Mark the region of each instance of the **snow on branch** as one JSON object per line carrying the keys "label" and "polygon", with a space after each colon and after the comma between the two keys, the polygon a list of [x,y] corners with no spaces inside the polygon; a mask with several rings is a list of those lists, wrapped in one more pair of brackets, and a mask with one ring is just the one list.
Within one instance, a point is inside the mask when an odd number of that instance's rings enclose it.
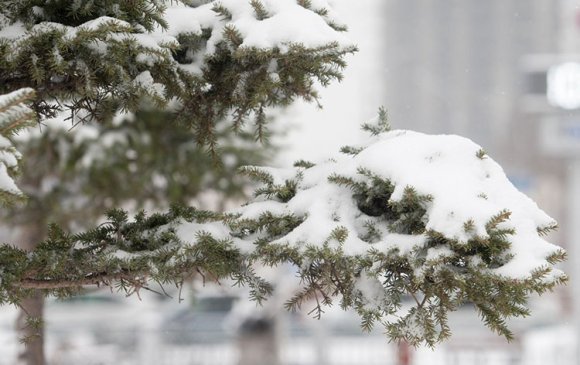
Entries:
{"label": "snow on branch", "polygon": [[[425,248],[425,257],[452,256],[459,252],[505,243],[506,248],[485,256],[478,252],[473,252],[466,263],[466,267],[479,267],[483,260],[489,272],[515,279],[528,279],[532,272],[548,264],[546,258],[559,252],[560,248],[546,241],[542,234],[556,227],[556,222],[544,212],[529,198],[515,188],[508,179],[500,166],[482,151],[481,147],[466,138],[452,135],[428,135],[411,131],[395,130],[375,136],[365,146],[357,146],[355,155],[337,156],[327,162],[315,165],[285,169],[246,167],[242,172],[265,182],[265,186],[258,190],[257,198],[239,210],[242,219],[257,220],[265,213],[277,215],[293,215],[301,218],[301,223],[290,231],[276,238],[273,244],[280,244],[303,250],[309,245],[326,246],[343,250],[346,255],[359,255],[378,248],[382,251],[395,251],[404,254]],[[343,230],[346,234],[337,240],[335,233]]]}
{"label": "snow on branch", "polygon": [[0,92],[6,92],[22,87],[31,87],[38,90],[34,110],[44,116],[53,117],[63,110],[69,111],[75,122],[94,119],[101,121],[110,119],[120,110],[133,111],[146,104],[171,110],[196,132],[198,141],[213,148],[215,143],[215,123],[229,118],[237,128],[247,121],[253,122],[261,140],[266,108],[278,105],[287,105],[298,97],[310,101],[318,99],[314,80],[325,86],[334,80],[340,80],[345,66],[344,56],[357,50],[343,35],[345,29],[325,1],[267,0],[227,0],[206,2],[202,5],[177,1],[168,3],[150,0],[124,1],[98,7],[92,2],[76,2],[75,6],[47,1],[10,1],[11,6],[0,11],[9,21],[0,26]]}
{"label": "snow on branch", "polygon": [[213,54],[228,35],[226,28],[236,29],[240,37],[238,46],[242,48],[253,48],[268,49],[279,48],[283,53],[288,51],[290,45],[299,43],[308,48],[317,48],[333,43],[340,47],[349,48],[353,45],[342,33],[346,28],[337,18],[326,1],[317,1],[317,6],[294,0],[254,0],[250,1],[228,0],[219,0],[194,8],[184,5],[171,6],[167,9],[165,17],[169,26],[167,30],[156,31],[156,33],[177,37],[181,34],[192,34],[201,35],[205,30],[209,30],[211,34],[203,51],[207,55]]}
{"label": "snow on branch", "polygon": [[544,235],[557,226],[555,222],[509,182],[502,169],[476,144],[465,138],[449,135],[429,135],[408,131],[391,131],[383,112],[377,121],[363,126],[371,134],[366,143],[342,149],[343,153],[324,163],[300,161],[292,169],[245,167],[242,173],[262,183],[251,202],[228,214],[219,214],[191,209],[175,208],[166,214],[138,215],[131,222],[123,211],[111,212],[107,223],[88,233],[71,236],[53,228],[49,241],[30,254],[7,246],[0,247],[0,261],[6,263],[1,274],[0,303],[18,301],[29,288],[39,288],[56,295],[70,295],[85,284],[116,285],[130,294],[148,286],[149,281],[179,285],[186,279],[198,274],[209,280],[228,278],[250,287],[253,298],[261,302],[272,293],[272,285],[255,274],[255,267],[293,263],[302,284],[286,303],[287,309],[312,308],[315,316],[320,316],[324,307],[335,303],[360,313],[362,327],[368,330],[378,323],[384,326],[389,339],[432,345],[450,336],[447,314],[468,303],[472,304],[488,327],[509,339],[513,337],[506,323],[509,318],[529,315],[527,301],[531,294],[545,292],[566,281],[566,275],[554,266],[565,258],[564,250],[546,241]]}
{"label": "snow on branch", "polygon": [[[263,263],[276,264],[283,256],[297,266],[304,288],[288,302],[289,308],[298,308],[304,300],[317,299],[318,311],[322,311],[320,303],[339,301],[343,308],[354,307],[363,318],[363,327],[370,328],[374,322],[383,323],[390,337],[416,343],[425,342],[430,345],[449,336],[446,314],[469,302],[474,304],[484,321],[490,328],[510,339],[512,335],[505,322],[508,317],[528,315],[526,301],[531,292],[541,293],[567,280],[565,274],[553,266],[565,257],[564,250],[546,241],[544,234],[556,228],[556,223],[531,200],[512,185],[499,165],[476,144],[465,138],[452,135],[432,135],[400,130],[390,131],[385,113],[374,122],[363,126],[372,135],[364,145],[343,148],[344,153],[318,165],[303,161],[289,169],[247,167],[242,172],[262,183],[254,200],[237,211],[238,217],[230,226],[240,249],[254,243],[254,256]],[[410,307],[405,298],[412,299]]]}

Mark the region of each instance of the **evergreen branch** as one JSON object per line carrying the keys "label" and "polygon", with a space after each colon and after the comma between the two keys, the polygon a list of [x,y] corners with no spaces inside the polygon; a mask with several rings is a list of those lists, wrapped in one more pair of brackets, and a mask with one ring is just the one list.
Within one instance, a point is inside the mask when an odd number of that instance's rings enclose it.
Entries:
{"label": "evergreen branch", "polygon": [[[186,31],[176,37],[177,41],[169,41],[155,30],[155,23],[166,29],[168,25],[163,13],[166,9],[164,3],[138,0],[130,8],[125,2],[115,12],[108,3],[103,10],[88,4],[86,9],[73,12],[62,8],[66,2],[49,7],[42,7],[42,12],[32,11],[29,1],[16,5],[18,17],[24,17],[25,24],[36,25],[12,43],[0,38],[0,59],[4,60],[0,66],[0,94],[24,87],[33,87],[38,92],[32,109],[42,117],[52,117],[65,110],[73,116],[101,122],[109,120],[119,111],[136,111],[145,99],[164,109],[170,102],[178,122],[195,127],[198,142],[207,147],[210,153],[217,156],[216,124],[235,115],[233,124],[236,129],[253,115],[257,116],[256,123],[258,140],[263,141],[267,122],[265,106],[287,105],[297,98],[313,101],[318,100],[313,80],[317,79],[324,85],[341,78],[341,71],[345,66],[344,57],[356,49],[333,42],[319,47],[308,47],[293,43],[276,45],[269,48],[239,47],[245,39],[233,24],[228,24],[237,9],[228,9],[218,2],[212,2],[213,8],[223,19],[214,28]],[[223,40],[212,46],[216,52],[205,58],[205,53],[214,32],[223,32]],[[257,0],[251,2],[259,19],[265,19],[268,15],[264,4]],[[273,61],[278,65],[275,79],[271,78],[267,68]],[[192,73],[190,65],[202,59],[201,73]],[[236,93],[241,74],[246,74],[247,85]],[[151,77],[152,84],[137,83],[147,71]],[[191,13],[195,19],[195,9],[182,8]],[[36,13],[45,14],[38,18],[29,16]],[[102,18],[102,11],[111,18]],[[120,18],[112,17],[119,14],[127,15]]]}
{"label": "evergreen branch", "polygon": [[55,279],[39,279],[25,278],[20,281],[12,284],[15,287],[26,289],[36,289],[43,290],[54,289],[75,288],[94,285],[99,286],[103,284],[109,285],[111,282],[123,280],[130,280],[136,277],[141,277],[144,273],[120,273],[118,274],[91,274],[82,279],[71,280]]}
{"label": "evergreen branch", "polygon": [[[334,297],[340,297],[342,307],[355,309],[361,316],[363,329],[368,330],[383,317],[380,313],[396,313],[405,293],[413,298],[416,303],[410,314],[397,322],[386,324],[389,336],[395,340],[403,339],[414,345],[425,343],[431,345],[449,336],[446,313],[455,310],[468,301],[475,302],[484,322],[493,330],[509,339],[512,335],[504,321],[511,316],[525,316],[529,311],[523,306],[530,292],[542,292],[565,280],[561,277],[553,282],[543,280],[552,273],[550,266],[535,271],[530,278],[521,280],[505,279],[490,272],[468,267],[462,271],[448,269],[452,263],[445,256],[425,261],[424,277],[415,277],[414,257],[394,252],[387,254],[374,250],[346,256],[340,245],[334,247],[330,239],[343,243],[349,231],[344,227],[335,228],[321,246],[307,245],[303,251],[281,246],[277,241],[300,225],[305,220],[265,213],[256,220],[177,207],[166,213],[149,215],[140,212],[131,220],[126,212],[118,210],[109,212],[107,223],[84,233],[70,235],[55,226],[51,228],[48,240],[29,253],[9,246],[0,246],[0,264],[3,268],[3,279],[0,283],[0,303],[17,302],[31,289],[43,290],[47,294],[58,292],[60,296],[74,295],[80,287],[91,285],[114,286],[130,295],[139,295],[139,289],[148,290],[147,282],[172,282],[178,287],[196,272],[218,283],[224,278],[233,278],[238,285],[247,285],[254,300],[261,302],[273,293],[272,285],[256,274],[253,268],[261,263],[272,265],[291,263],[300,268],[301,289],[285,303],[286,309],[295,310],[311,299],[316,303],[310,313],[318,318],[323,314],[325,306],[331,305]],[[185,243],[175,233],[174,227],[187,221],[194,224],[199,231]],[[205,224],[219,224],[229,228],[232,238],[220,238],[202,230]],[[372,285],[380,277],[387,278],[376,298],[359,289]],[[255,249],[243,253],[236,247],[235,238],[254,244]],[[555,252],[550,258],[551,263],[564,258]],[[236,235],[245,227],[251,227],[251,234]],[[422,334],[407,332],[408,327],[418,328]],[[470,250],[456,255],[471,255]],[[415,294],[420,291],[424,294],[421,299]]]}

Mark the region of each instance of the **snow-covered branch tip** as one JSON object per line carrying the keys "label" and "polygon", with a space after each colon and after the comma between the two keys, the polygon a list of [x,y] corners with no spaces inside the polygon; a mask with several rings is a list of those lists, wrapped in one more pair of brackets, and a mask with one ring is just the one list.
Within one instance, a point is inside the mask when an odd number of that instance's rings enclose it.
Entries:
{"label": "snow-covered branch tip", "polygon": [[432,345],[450,335],[446,314],[471,302],[490,328],[509,339],[513,337],[505,322],[506,318],[528,315],[526,304],[531,293],[542,293],[567,280],[566,275],[554,266],[565,258],[565,251],[545,240],[545,234],[556,227],[556,223],[531,200],[513,186],[499,165],[477,145],[468,139],[452,135],[427,135],[410,131],[390,130],[386,113],[382,109],[377,120],[362,126],[371,136],[363,144],[342,148],[343,154],[319,164],[301,160],[291,169],[249,167],[241,171],[262,183],[254,200],[237,211],[240,215],[234,225],[234,242],[241,248],[254,247],[253,255],[262,263],[276,264],[284,260],[294,263],[304,286],[288,303],[288,308],[298,308],[303,301],[338,302],[344,308],[353,308],[361,315],[363,327],[369,329],[376,322],[383,324],[391,339]]}
{"label": "snow-covered branch tip", "polygon": [[564,250],[546,241],[545,234],[556,227],[555,222],[509,182],[501,167],[469,139],[451,135],[428,135],[409,131],[389,130],[384,113],[375,122],[364,127],[372,135],[362,144],[342,150],[347,152],[320,164],[300,160],[294,167],[285,169],[247,167],[242,172],[262,182],[253,200],[227,215],[177,207],[166,214],[147,216],[140,214],[131,222],[123,211],[110,214],[108,223],[84,235],[69,236],[57,230],[53,231],[52,239],[30,255],[4,245],[0,253],[3,268],[0,298],[3,303],[18,301],[35,282],[45,281],[74,283],[69,289],[56,286],[49,293],[70,295],[88,279],[107,286],[117,279],[121,289],[133,292],[151,281],[178,284],[198,273],[218,281],[228,277],[251,288],[255,299],[264,300],[272,291],[271,284],[256,275],[254,268],[263,265],[293,264],[302,285],[286,303],[288,309],[309,308],[318,317],[324,307],[338,302],[342,308],[353,309],[360,314],[362,327],[368,330],[378,323],[384,326],[389,339],[432,345],[450,336],[447,314],[470,302],[488,327],[509,339],[513,336],[506,324],[508,318],[528,315],[527,301],[532,293],[543,293],[566,281],[566,275],[554,266],[565,258]]}

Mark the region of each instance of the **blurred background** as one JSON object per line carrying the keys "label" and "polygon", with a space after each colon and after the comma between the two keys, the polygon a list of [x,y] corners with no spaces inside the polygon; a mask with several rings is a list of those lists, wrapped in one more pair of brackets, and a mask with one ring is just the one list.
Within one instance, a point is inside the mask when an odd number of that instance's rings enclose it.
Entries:
{"label": "blurred background", "polygon": [[[305,313],[285,313],[279,298],[272,298],[262,309],[248,302],[245,291],[230,289],[229,285],[201,287],[199,280],[184,292],[184,302],[152,294],[141,300],[106,291],[96,291],[68,302],[49,301],[46,306],[46,352],[50,364],[80,364],[297,365],[380,364],[519,365],[580,364],[575,336],[580,328],[580,297],[575,279],[580,276],[580,251],[570,243],[580,241],[580,1],[566,0],[335,0],[331,2],[350,29],[350,35],[361,51],[349,58],[344,81],[321,91],[322,110],[313,104],[299,103],[277,113],[274,129],[286,131],[273,137],[278,153],[273,163],[282,166],[302,158],[313,161],[326,159],[343,145],[356,143],[360,123],[373,117],[381,104],[387,108],[393,128],[440,134],[459,134],[475,140],[502,166],[513,183],[560,223],[560,229],[548,239],[568,249],[569,259],[562,268],[572,277],[568,285],[531,302],[533,317],[511,323],[517,339],[509,343],[487,330],[469,307],[451,316],[452,339],[434,349],[415,349],[389,343],[380,330],[362,334],[355,316],[331,307],[319,321]],[[0,365],[15,363],[20,346],[14,327],[17,310],[3,306],[0,310]],[[292,268],[269,274],[283,287],[292,287]],[[198,202],[212,201],[212,197],[197,196]]]}

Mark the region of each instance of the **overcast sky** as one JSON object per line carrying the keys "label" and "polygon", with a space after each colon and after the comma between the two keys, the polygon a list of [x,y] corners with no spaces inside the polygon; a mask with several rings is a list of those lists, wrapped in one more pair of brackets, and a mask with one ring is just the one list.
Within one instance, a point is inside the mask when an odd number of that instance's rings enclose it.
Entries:
{"label": "overcast sky", "polygon": [[282,143],[288,146],[281,151],[278,164],[286,166],[298,159],[314,161],[325,159],[336,152],[343,145],[355,143],[361,123],[375,116],[379,107],[385,104],[382,77],[382,60],[384,56],[382,42],[383,0],[331,0],[333,6],[349,29],[348,35],[359,48],[359,52],[347,58],[348,66],[345,72],[345,79],[340,83],[334,83],[326,89],[320,89],[322,98],[323,110],[318,109],[315,104],[299,102],[282,113],[276,123],[291,128]]}

